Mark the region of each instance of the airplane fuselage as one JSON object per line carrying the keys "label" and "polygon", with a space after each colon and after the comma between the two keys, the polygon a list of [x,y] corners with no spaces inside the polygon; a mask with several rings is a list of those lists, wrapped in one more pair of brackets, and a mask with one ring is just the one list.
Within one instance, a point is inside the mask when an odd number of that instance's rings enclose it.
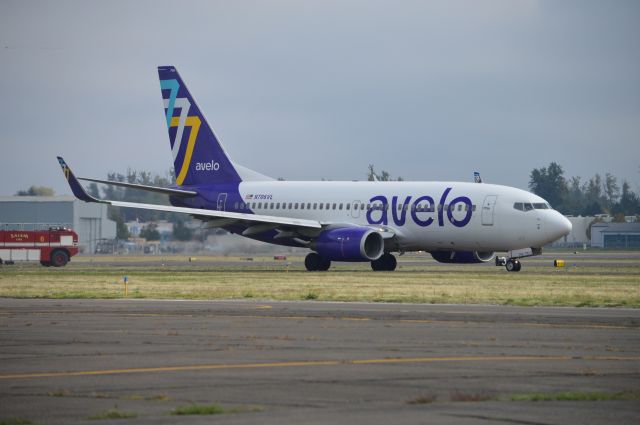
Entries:
{"label": "airplane fuselage", "polygon": [[[488,251],[505,251],[527,247],[540,247],[566,234],[567,220],[558,212],[549,208],[545,200],[528,192],[507,186],[458,182],[401,182],[261,181],[232,184],[181,188],[198,191],[199,196],[190,199],[172,198],[172,204],[177,206],[313,220],[333,225],[347,223],[351,225],[370,226],[391,229],[396,236],[389,244],[392,251],[443,250]],[[294,246],[300,246],[294,239],[277,237],[276,231],[251,236],[268,242]],[[237,233],[242,233],[244,227],[231,224],[225,226]],[[532,205],[528,210],[514,208],[517,203]]]}

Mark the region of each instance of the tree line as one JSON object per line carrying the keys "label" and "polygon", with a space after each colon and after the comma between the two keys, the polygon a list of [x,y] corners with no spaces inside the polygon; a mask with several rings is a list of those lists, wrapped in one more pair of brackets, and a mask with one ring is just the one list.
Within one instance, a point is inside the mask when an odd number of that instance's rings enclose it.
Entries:
{"label": "tree line", "polygon": [[530,173],[529,189],[534,193],[544,198],[557,210],[566,215],[574,215],[591,216],[599,214],[608,214],[614,216],[620,221],[621,216],[640,215],[640,197],[632,189],[629,183],[625,179],[620,186],[618,179],[610,173],[606,173],[603,178],[599,173],[584,182],[580,176],[565,178],[563,168],[555,162],[551,162],[547,167],[535,168]]}

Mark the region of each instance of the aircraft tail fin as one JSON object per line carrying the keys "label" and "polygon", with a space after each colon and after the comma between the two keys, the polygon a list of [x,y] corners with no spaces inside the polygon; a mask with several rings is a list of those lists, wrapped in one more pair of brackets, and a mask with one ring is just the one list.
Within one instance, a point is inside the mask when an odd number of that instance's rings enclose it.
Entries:
{"label": "aircraft tail fin", "polygon": [[175,67],[171,66],[159,66],[158,70],[171,148],[173,156],[177,186],[186,186],[202,184],[233,183],[243,181],[215,135]]}

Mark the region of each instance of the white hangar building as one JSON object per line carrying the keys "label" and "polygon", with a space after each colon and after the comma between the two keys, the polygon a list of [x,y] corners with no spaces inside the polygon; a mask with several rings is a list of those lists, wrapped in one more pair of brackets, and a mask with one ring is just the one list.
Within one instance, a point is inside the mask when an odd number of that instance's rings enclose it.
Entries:
{"label": "white hangar building", "polygon": [[6,196],[0,198],[0,226],[4,229],[14,229],[33,230],[57,226],[71,227],[78,235],[81,252],[94,253],[96,245],[100,239],[114,239],[116,235],[116,223],[107,218],[107,204],[87,203],[79,200],[72,196]]}

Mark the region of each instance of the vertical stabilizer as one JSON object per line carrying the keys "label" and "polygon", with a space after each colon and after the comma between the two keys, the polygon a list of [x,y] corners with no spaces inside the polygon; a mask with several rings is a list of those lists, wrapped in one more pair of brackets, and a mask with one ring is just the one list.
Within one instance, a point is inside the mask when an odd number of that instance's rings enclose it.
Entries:
{"label": "vertical stabilizer", "polygon": [[205,184],[241,182],[241,178],[216,137],[186,86],[175,67],[171,66],[162,66],[158,69],[166,119],[176,175],[176,183],[181,186]]}

